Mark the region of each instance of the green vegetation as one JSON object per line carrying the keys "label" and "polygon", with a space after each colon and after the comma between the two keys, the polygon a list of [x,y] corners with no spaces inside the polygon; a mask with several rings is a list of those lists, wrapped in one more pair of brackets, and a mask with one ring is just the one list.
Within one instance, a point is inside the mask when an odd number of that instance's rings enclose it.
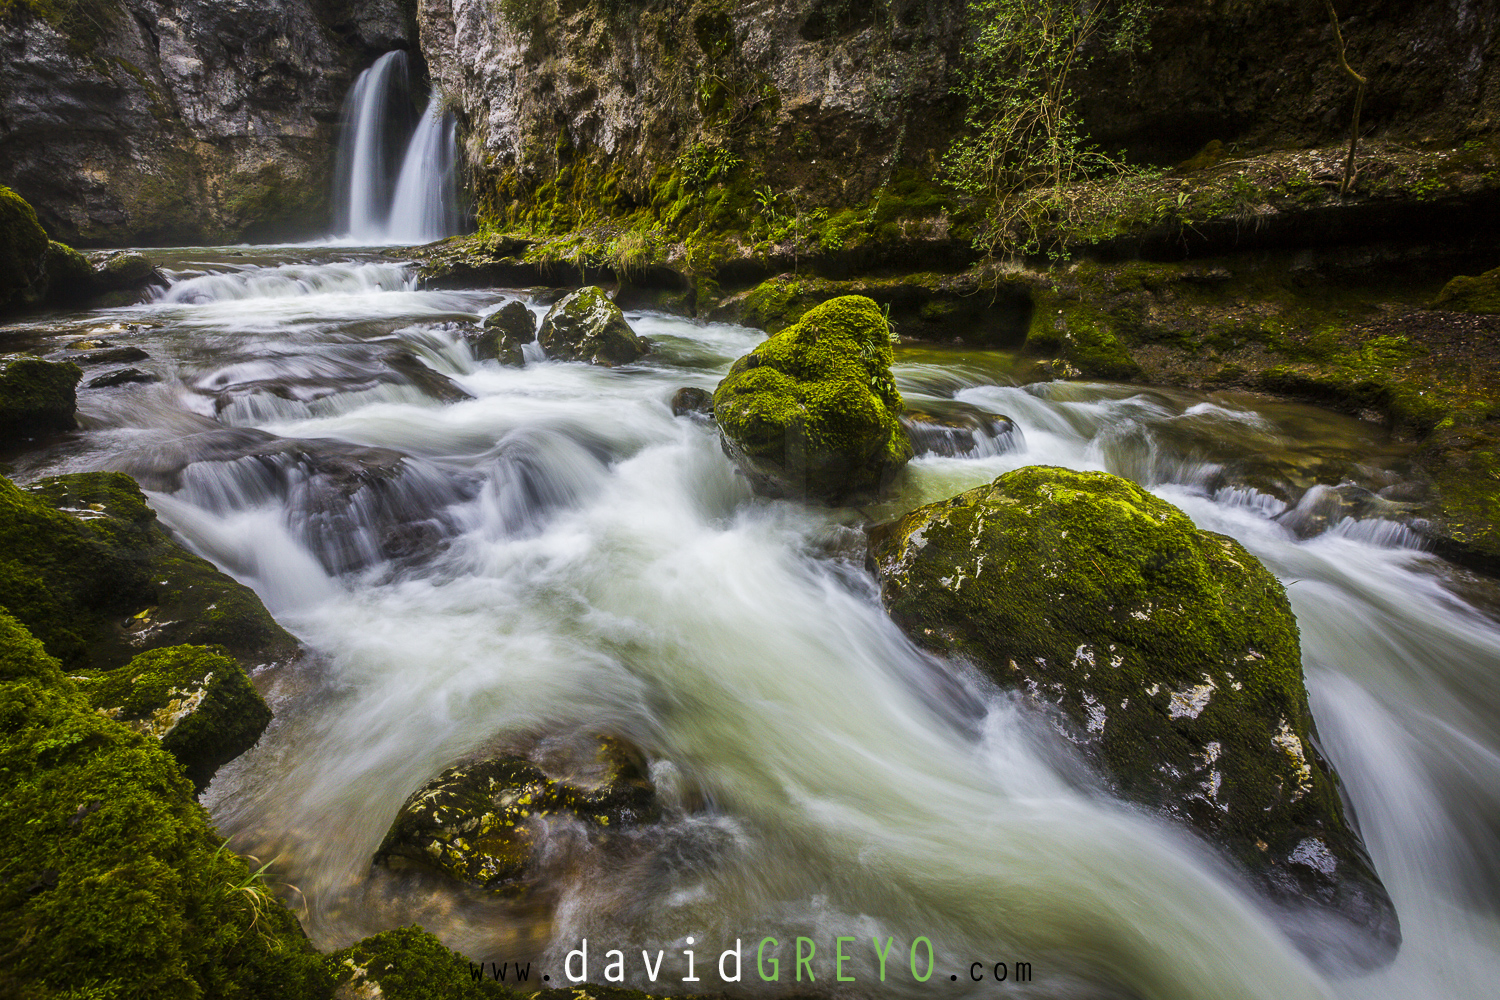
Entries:
{"label": "green vegetation", "polygon": [[91,704],[98,710],[160,740],[163,746],[181,765],[198,792],[205,789],[217,770],[254,745],[273,715],[242,669],[220,649],[187,645],[147,651],[119,669],[80,681]]}
{"label": "green vegetation", "polygon": [[22,358],[8,362],[0,361],[0,433],[21,436],[34,435],[50,431],[69,430],[75,428],[76,386],[83,375],[78,366],[70,362],[54,363],[31,358]]}
{"label": "green vegetation", "polygon": [[298,642],[276,624],[254,593],[172,542],[160,528],[134,481],[120,473],[87,473],[47,479],[24,490],[0,478],[0,605],[21,620],[69,670],[119,668],[140,652],[139,635],[149,634],[153,648],[184,644],[222,645],[246,667],[287,660],[297,652]]}
{"label": "green vegetation", "polygon": [[830,503],[843,503],[876,496],[888,489],[913,452],[898,418],[904,408],[890,371],[892,356],[888,326],[880,308],[867,297],[847,296],[829,300],[807,311],[796,324],[771,337],[752,352],[736,361],[714,394],[714,411],[725,441],[756,489],[771,496],[805,497]]}
{"label": "green vegetation", "polygon": [[[944,162],[950,176],[963,192],[991,206],[975,237],[975,247],[991,255],[1008,256],[1058,248],[1073,225],[1068,186],[1080,180],[1119,171],[1122,164],[1085,142],[1071,87],[1074,74],[1101,52],[1132,51],[1146,46],[1146,28],[1153,9],[1146,0],[1102,0],[1084,5],[1060,0],[968,0],[969,30],[956,90],[967,102],[966,133],[955,140]],[[1042,247],[1049,235],[1055,245]]]}
{"label": "green vegetation", "polygon": [[0,313],[39,300],[44,289],[43,262],[48,249],[48,238],[30,204],[8,187],[0,186]]}
{"label": "green vegetation", "polygon": [[249,868],[223,847],[177,764],[158,741],[97,713],[20,623],[0,611],[0,859],[0,994],[29,999],[63,995],[109,997],[119,1000],[211,997],[290,1000],[327,998],[332,986],[322,960],[310,947],[290,911],[273,900],[253,900],[235,888],[248,885]]}

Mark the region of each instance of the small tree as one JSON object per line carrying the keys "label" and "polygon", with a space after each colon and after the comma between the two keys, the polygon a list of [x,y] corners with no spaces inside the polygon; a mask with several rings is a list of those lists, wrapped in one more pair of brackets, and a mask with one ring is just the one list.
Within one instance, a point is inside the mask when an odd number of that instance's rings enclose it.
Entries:
{"label": "small tree", "polygon": [[975,244],[993,256],[1037,251],[1045,231],[1065,232],[1069,220],[1064,186],[1086,177],[1120,170],[1119,162],[1085,142],[1071,87],[1073,74],[1099,53],[1145,49],[1148,20],[1153,9],[1147,0],[969,0],[968,35],[955,90],[967,100],[966,132],[951,145],[944,164],[951,179],[963,192],[990,203]]}
{"label": "small tree", "polygon": [[1341,30],[1338,16],[1331,0],[1324,0],[1332,23],[1337,51],[1338,60],[1343,70],[1355,81],[1357,86],[1352,121],[1349,145],[1340,187],[1341,196],[1351,191],[1357,176],[1355,161],[1362,106],[1367,79],[1352,68],[1347,59],[1346,46]]}

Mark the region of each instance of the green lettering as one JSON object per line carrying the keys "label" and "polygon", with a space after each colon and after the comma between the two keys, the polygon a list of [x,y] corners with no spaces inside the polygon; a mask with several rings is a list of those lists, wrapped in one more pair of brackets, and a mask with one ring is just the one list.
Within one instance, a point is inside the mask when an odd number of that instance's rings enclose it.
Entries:
{"label": "green lettering", "polygon": [[[810,939],[799,936],[796,940],[796,978],[797,982],[802,982],[802,970],[805,964],[808,974],[808,982],[815,980],[810,964],[816,949],[815,943]],[[804,942],[810,947],[805,959],[802,952],[802,947]]]}
{"label": "green lettering", "polygon": [[855,977],[852,976],[846,977],[842,975],[842,964],[849,958],[842,952],[842,943],[847,942],[852,942],[857,939],[850,937],[836,937],[836,981],[851,982],[855,981]]}
{"label": "green lettering", "polygon": [[[932,975],[934,963],[934,958],[932,946],[930,940],[925,937],[918,937],[913,942],[910,952],[910,965],[913,978],[919,982],[926,982]],[[927,952],[927,966],[925,974],[919,976],[916,971],[917,953],[917,947],[919,943],[925,943]]]}
{"label": "green lettering", "polygon": [[876,953],[879,959],[879,975],[880,981],[884,982],[886,978],[886,961],[889,954],[893,947],[894,942],[893,938],[888,938],[884,952],[882,952],[878,938],[872,938]]}
{"label": "green lettering", "polygon": [[779,946],[779,941],[773,937],[767,937],[762,940],[757,951],[757,970],[762,981],[779,981],[779,961],[773,957],[771,964],[772,970],[769,976],[765,973],[763,962],[763,951],[768,942],[774,947]]}

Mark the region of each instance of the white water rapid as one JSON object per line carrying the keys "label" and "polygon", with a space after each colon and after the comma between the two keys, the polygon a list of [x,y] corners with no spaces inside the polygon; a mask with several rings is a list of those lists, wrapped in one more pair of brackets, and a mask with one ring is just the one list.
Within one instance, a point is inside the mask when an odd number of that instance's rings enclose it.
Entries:
{"label": "white water rapid", "polygon": [[[706,421],[674,417],[667,402],[679,386],[711,387],[762,332],[653,314],[629,315],[657,352],[622,370],[534,359],[520,370],[475,360],[463,332],[518,291],[421,291],[401,265],[324,251],[294,260],[174,259],[174,285],[153,303],[73,318],[67,336],[104,333],[147,349],[160,384],[80,393],[87,432],[62,449],[19,460],[13,476],[116,467],[140,477],[162,519],[195,549],[252,586],[314,655],[259,679],[277,715],[259,746],[220,772],[204,800],[237,849],[263,857],[321,948],[416,920],[474,959],[533,962],[559,986],[567,953],[589,939],[591,979],[602,981],[605,949],[623,949],[630,987],[775,996],[813,989],[845,996],[1449,1000],[1494,996],[1500,953],[1500,626],[1459,587],[1462,579],[1393,525],[1345,522],[1304,540],[1289,530],[1280,503],[1246,490],[1211,490],[1214,456],[1276,454],[1297,465],[1338,452],[1380,466],[1398,449],[1366,424],[1304,407],[1103,384],[1012,385],[1000,354],[900,348],[895,374],[910,406],[934,412],[960,405],[1012,417],[1020,431],[1007,446],[914,461],[898,501],[864,513],[753,499]],[[1312,710],[1405,931],[1395,963],[1363,976],[1313,968],[1229,867],[1178,827],[1108,797],[1028,711],[977,676],[921,655],[886,618],[862,559],[858,523],[948,496],[1029,463],[1109,470],[1141,480],[1207,528],[1236,536],[1286,583],[1300,624]],[[371,856],[406,796],[449,765],[484,748],[619,733],[647,751],[667,816],[606,858],[559,829],[548,851],[557,894],[531,907],[371,868]],[[970,963],[1031,962],[1032,983],[969,982]],[[789,948],[798,934],[817,943],[816,985],[795,982]],[[778,985],[758,982],[754,948],[768,934],[782,941]],[[343,501],[331,455],[368,464],[370,482]],[[907,954],[918,936],[932,942],[934,977],[914,983]],[[740,941],[746,982],[726,988],[715,964]],[[447,379],[471,398],[441,402],[408,360]],[[880,983],[870,937],[895,939],[887,982]],[[834,982],[836,937],[845,942],[851,984]],[[654,985],[635,956],[667,952]],[[701,982],[683,984],[690,947]]]}
{"label": "white water rapid", "polygon": [[360,245],[428,243],[459,232],[462,226],[455,175],[457,153],[455,120],[443,111],[440,95],[433,93],[419,116],[414,108],[407,54],[400,50],[383,55],[357,78],[346,99],[342,117],[334,190],[336,238]]}

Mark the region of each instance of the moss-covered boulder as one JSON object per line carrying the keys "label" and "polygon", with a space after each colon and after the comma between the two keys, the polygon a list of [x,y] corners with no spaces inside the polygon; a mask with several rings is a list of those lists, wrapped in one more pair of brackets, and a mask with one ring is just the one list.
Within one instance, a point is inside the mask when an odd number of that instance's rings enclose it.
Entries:
{"label": "moss-covered boulder", "polygon": [[175,761],[157,740],[96,712],[27,630],[10,615],[0,614],[0,820],[0,995],[20,997],[111,997],[120,1000],[193,1000],[203,997],[309,1000],[328,997],[333,985],[323,960],[309,945],[292,913],[224,846]]}
{"label": "moss-covered boulder", "polygon": [[277,624],[252,591],[221,573],[213,565],[175,544],[160,526],[133,479],[120,473],[85,473],[47,479],[23,489],[0,477],[0,606],[22,621],[70,671],[116,669],[146,650],[186,644],[223,646],[245,669],[291,660],[298,652],[298,641]]}
{"label": "moss-covered boulder", "polygon": [[1430,305],[1432,309],[1483,314],[1500,313],[1500,267],[1476,276],[1458,276],[1449,281]]}
{"label": "moss-covered boulder", "polygon": [[[1097,767],[1117,794],[1181,820],[1232,855],[1272,898],[1291,908],[1314,905],[1352,925],[1364,946],[1329,956],[1340,963],[1378,965],[1392,958],[1401,938],[1395,911],[1341,802],[1337,777],[1320,754],[1303,682],[1297,625],[1281,584],[1242,546],[1228,537],[1198,530],[1184,513],[1127,481],[1107,474],[1030,466],[946,501],[923,507],[873,533],[884,604],[908,636],[930,650],[975,664],[999,684],[1050,708],[1059,730]],[[1295,920],[1289,930],[1309,952],[1338,952],[1342,944],[1309,936]]]}
{"label": "moss-covered boulder", "polygon": [[473,998],[508,998],[513,994],[485,969],[478,978],[472,974],[470,960],[443,945],[436,937],[415,925],[381,932],[327,957],[327,965],[337,984],[334,1000],[370,1000],[377,997],[387,1000],[469,1000]]}
{"label": "moss-covered boulder", "polygon": [[402,807],[374,858],[376,863],[395,868],[413,865],[437,871],[463,883],[511,893],[521,892],[536,875],[541,820],[567,818],[583,824],[595,838],[605,838],[613,831],[658,819],[661,810],[640,753],[615,738],[600,738],[596,760],[578,776],[553,778],[525,756],[511,754],[450,768],[412,795]]}
{"label": "moss-covered boulder", "polygon": [[0,361],[0,435],[26,437],[75,428],[76,387],[83,374],[78,366],[68,362],[54,363],[31,358]]}
{"label": "moss-covered boulder", "polygon": [[853,502],[885,493],[912,454],[912,446],[899,420],[904,406],[891,374],[892,353],[887,323],[873,300],[860,296],[843,296],[811,308],[795,323],[735,362],[714,393],[713,406],[726,452],[740,464],[756,491],[768,496],[806,498],[831,503]]}
{"label": "moss-covered boulder", "polygon": [[52,240],[43,259],[47,278],[47,298],[49,303],[56,305],[72,305],[88,301],[101,291],[96,271],[85,256],[69,246]]}
{"label": "moss-covered boulder", "polygon": [[40,301],[44,297],[46,289],[45,261],[49,240],[30,204],[8,187],[0,186],[0,314]]}
{"label": "moss-covered boulder", "polygon": [[178,762],[199,793],[207,786],[217,769],[252,747],[272,719],[272,713],[241,667],[217,648],[184,645],[152,650],[137,656],[127,666],[79,681],[91,704],[102,713],[156,739]]}
{"label": "moss-covered boulder", "polygon": [[612,368],[633,362],[648,353],[649,347],[631,328],[620,310],[599,287],[589,286],[569,294],[555,304],[543,319],[537,339],[548,356],[562,360],[583,361]]}
{"label": "moss-covered boulder", "polygon": [[482,332],[474,343],[475,356],[480,360],[498,360],[503,364],[518,367],[524,365],[523,346],[537,340],[537,326],[534,314],[526,305],[518,300],[513,300],[485,319]]}

